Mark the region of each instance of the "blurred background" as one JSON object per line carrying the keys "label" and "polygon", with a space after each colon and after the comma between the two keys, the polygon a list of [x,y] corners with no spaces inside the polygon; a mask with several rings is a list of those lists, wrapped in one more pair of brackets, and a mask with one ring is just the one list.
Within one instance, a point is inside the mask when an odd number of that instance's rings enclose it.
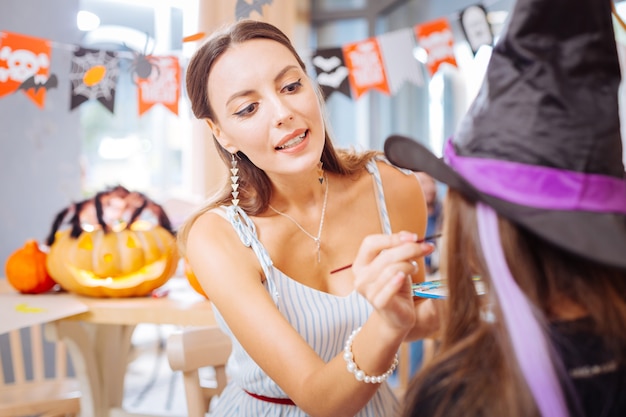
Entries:
{"label": "blurred background", "polygon": [[[461,10],[477,4],[484,8],[493,35],[496,40],[515,1],[502,0],[145,0],[0,0],[0,32],[10,32],[49,40],[51,48],[49,72],[57,77],[59,85],[46,91],[46,105],[39,107],[18,91],[0,97],[0,263],[4,265],[6,258],[27,239],[45,240],[55,215],[70,204],[90,197],[97,191],[119,184],[129,189],[142,192],[165,207],[176,227],[187,213],[214,191],[225,171],[215,152],[208,128],[191,114],[184,86],[184,73],[187,62],[202,40],[184,42],[185,37],[211,31],[235,20],[245,8],[247,17],[275,23],[291,38],[307,64],[312,77],[316,75],[311,60],[316,51],[340,47],[443,18],[449,22],[456,65],[443,65],[432,75],[425,66],[424,48],[416,45],[412,58],[420,63],[422,83],[406,82],[390,95],[373,89],[357,97],[336,92],[327,96],[328,113],[338,146],[381,149],[387,135],[398,132],[416,138],[438,153],[477,92],[491,52],[490,45],[473,51],[465,37],[459,19]],[[78,47],[118,52],[121,57],[117,82],[109,87],[115,91],[113,112],[99,101],[91,99],[71,109],[72,75],[70,71],[73,56]],[[181,66],[180,99],[175,110],[156,105],[141,115],[137,112],[138,89],[132,74],[138,70],[136,59],[142,55],[175,56]]]}

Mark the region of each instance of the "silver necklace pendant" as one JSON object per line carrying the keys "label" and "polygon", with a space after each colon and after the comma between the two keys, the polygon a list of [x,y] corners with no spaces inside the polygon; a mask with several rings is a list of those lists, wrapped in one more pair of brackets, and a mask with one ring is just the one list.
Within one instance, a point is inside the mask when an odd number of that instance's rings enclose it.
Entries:
{"label": "silver necklace pendant", "polygon": [[321,261],[321,237],[325,216],[329,186],[328,179],[324,175],[326,186],[324,194],[324,198],[319,226],[317,236],[314,236],[304,229],[293,217],[274,208],[273,206],[269,205],[269,208],[278,214],[288,219],[292,222],[306,235],[314,241],[316,245],[317,257],[317,262],[320,263]]}

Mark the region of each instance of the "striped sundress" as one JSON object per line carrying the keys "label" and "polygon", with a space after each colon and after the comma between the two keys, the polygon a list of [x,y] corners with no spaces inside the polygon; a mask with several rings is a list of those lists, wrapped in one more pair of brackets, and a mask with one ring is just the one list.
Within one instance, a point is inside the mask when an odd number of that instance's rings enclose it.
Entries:
{"label": "striped sundress", "polygon": [[[233,206],[223,207],[227,218],[236,230],[243,244],[255,251],[266,277],[264,285],[274,300],[278,309],[324,361],[328,362],[342,351],[345,341],[353,330],[364,324],[373,309],[367,300],[355,291],[343,298],[313,289],[294,280],[274,267],[268,253],[258,239],[254,223],[240,208]],[[276,404],[254,398],[244,391],[272,398],[288,398],[285,393],[251,358],[233,335],[218,310],[214,308],[216,319],[222,330],[231,337],[233,348],[227,366],[229,381],[221,395],[213,402],[208,417],[305,417],[306,413],[294,405]],[[398,402],[389,385],[385,382],[356,417],[392,417],[397,414]],[[375,161],[370,161],[367,168],[374,178],[374,188],[377,194],[383,233],[392,233],[386,208],[380,175]]]}

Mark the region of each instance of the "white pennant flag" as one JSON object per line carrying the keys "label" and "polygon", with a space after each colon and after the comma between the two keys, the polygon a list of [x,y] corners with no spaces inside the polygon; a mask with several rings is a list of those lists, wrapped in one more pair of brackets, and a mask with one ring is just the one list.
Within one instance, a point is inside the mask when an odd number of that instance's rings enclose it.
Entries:
{"label": "white pennant flag", "polygon": [[424,80],[422,70],[419,63],[414,56],[413,51],[416,46],[414,35],[412,29],[409,28],[390,32],[377,36],[387,75],[390,92],[394,94],[398,91],[404,82],[408,81],[418,86],[424,85]]}

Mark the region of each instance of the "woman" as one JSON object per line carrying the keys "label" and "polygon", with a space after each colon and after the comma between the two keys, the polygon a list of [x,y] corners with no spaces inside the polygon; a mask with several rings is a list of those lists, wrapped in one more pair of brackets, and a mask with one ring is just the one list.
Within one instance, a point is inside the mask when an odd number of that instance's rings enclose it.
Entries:
{"label": "woman", "polygon": [[320,96],[305,71],[305,66],[284,34],[270,24],[244,20],[213,36],[195,54],[188,67],[187,86],[194,114],[210,126],[218,152],[232,173],[222,192],[186,222],[178,234],[187,258],[216,311],[216,317],[234,344],[229,366],[230,382],[211,411],[215,416],[395,416],[397,401],[386,381],[397,365],[396,353],[402,341],[424,336],[438,326],[430,305],[413,303],[410,280],[423,280],[423,256],[433,250],[429,244],[416,243],[426,229],[425,201],[416,176],[381,162],[377,152],[355,153],[335,150],[326,129]]}
{"label": "woman", "polygon": [[[390,161],[404,168],[421,169],[450,187],[444,206],[444,239],[441,270],[450,287],[441,333],[441,344],[437,356],[414,378],[406,399],[405,416],[589,416],[626,416],[626,174],[624,170],[617,95],[620,82],[620,70],[611,18],[611,0],[579,0],[574,9],[568,0],[518,0],[505,33],[494,48],[483,87],[454,136],[444,147],[444,162],[408,138],[392,137],[385,142],[385,152]],[[486,293],[476,290],[475,276],[481,276]]]}

